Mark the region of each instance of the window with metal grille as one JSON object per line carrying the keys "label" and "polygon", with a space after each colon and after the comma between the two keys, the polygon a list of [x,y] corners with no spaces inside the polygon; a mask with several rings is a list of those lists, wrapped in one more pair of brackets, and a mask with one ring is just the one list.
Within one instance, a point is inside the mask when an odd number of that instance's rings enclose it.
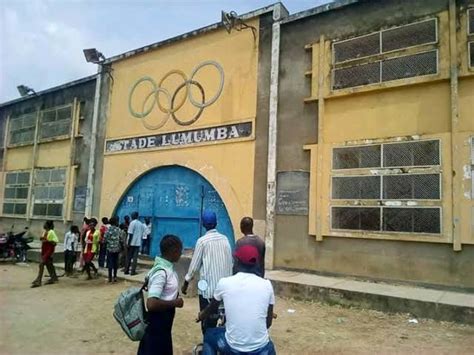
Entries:
{"label": "window with metal grille", "polygon": [[437,67],[437,50],[413,55],[402,56],[389,59],[382,61],[382,80],[383,82],[425,75],[436,74],[438,70]]}
{"label": "window with metal grille", "polygon": [[[384,82],[434,74],[438,74],[438,55],[437,48],[438,38],[436,18],[417,22],[346,40],[334,42],[333,48],[332,90],[337,90],[346,88],[362,86]],[[421,47],[412,51],[419,52],[405,56],[404,50],[414,47]],[[427,52],[426,48],[429,44],[432,49]]]}
{"label": "window with metal grille", "polygon": [[437,43],[437,32],[436,19],[431,19],[429,20],[410,24],[382,31],[381,32],[382,52],[386,52],[432,43]]}
{"label": "window with metal grille", "polygon": [[14,172],[7,172],[5,176],[4,203],[3,201],[3,215],[25,215],[27,210],[27,204],[30,185],[30,173],[23,171],[16,171]]}
{"label": "window with metal grille", "polygon": [[62,136],[66,136],[70,134],[71,125],[72,119],[72,108],[69,104],[68,106],[50,109],[42,111],[41,114],[40,139],[45,139]]}
{"label": "window with metal grille", "polygon": [[468,43],[468,48],[469,62],[469,66],[470,68],[474,68],[474,41]]}
{"label": "window with metal grille", "polygon": [[16,117],[10,118],[9,127],[9,145],[22,144],[31,144],[34,142],[36,125],[36,119],[37,113],[35,112]]}
{"label": "window with metal grille", "polygon": [[39,169],[35,170],[35,181],[33,194],[34,196],[33,215],[36,216],[61,217],[62,215],[64,199],[66,176],[66,168],[60,168],[58,169]]}
{"label": "window with metal grille", "polygon": [[442,194],[441,187],[440,144],[439,140],[384,143],[365,146],[348,146],[333,148],[333,173],[331,179],[331,225],[332,229],[364,231],[440,234],[441,228],[441,202]]}

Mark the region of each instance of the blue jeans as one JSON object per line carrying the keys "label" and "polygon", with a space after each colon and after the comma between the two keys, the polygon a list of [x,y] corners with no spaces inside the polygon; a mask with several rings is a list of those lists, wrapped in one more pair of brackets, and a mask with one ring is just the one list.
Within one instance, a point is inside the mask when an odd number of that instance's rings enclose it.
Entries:
{"label": "blue jeans", "polygon": [[203,351],[202,355],[215,355],[218,351],[222,354],[227,355],[241,355],[245,354],[254,355],[275,355],[276,353],[274,346],[271,340],[263,347],[253,351],[249,352],[242,352],[232,349],[226,340],[225,335],[225,328],[220,327],[218,328],[209,328],[206,332],[204,338]]}

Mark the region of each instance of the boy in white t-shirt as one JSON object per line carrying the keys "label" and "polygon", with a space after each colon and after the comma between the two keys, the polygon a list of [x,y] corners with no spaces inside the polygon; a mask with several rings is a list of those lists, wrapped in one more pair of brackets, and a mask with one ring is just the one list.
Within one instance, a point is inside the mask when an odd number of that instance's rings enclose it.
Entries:
{"label": "boy in white t-shirt", "polygon": [[198,314],[198,321],[204,320],[218,308],[220,302],[223,301],[226,315],[226,323],[225,328],[211,328],[207,330],[204,338],[203,355],[209,355],[219,353],[246,353],[266,355],[275,355],[275,348],[269,337],[268,330],[272,323],[275,299],[273,289],[269,280],[264,279],[259,276],[259,251],[254,245],[245,245],[238,248],[234,254],[235,259],[234,275],[220,280],[214,293],[214,298],[209,306]]}
{"label": "boy in white t-shirt", "polygon": [[148,295],[146,303],[146,307],[148,311],[148,325],[144,336],[140,342],[137,355],[173,355],[172,336],[172,327],[175,314],[175,308],[183,308],[183,299],[179,297],[178,291],[179,287],[178,278],[173,266],[173,264],[179,260],[182,252],[182,242],[177,236],[171,235],[165,235],[160,242],[161,257],[156,257],[154,267],[148,272]]}

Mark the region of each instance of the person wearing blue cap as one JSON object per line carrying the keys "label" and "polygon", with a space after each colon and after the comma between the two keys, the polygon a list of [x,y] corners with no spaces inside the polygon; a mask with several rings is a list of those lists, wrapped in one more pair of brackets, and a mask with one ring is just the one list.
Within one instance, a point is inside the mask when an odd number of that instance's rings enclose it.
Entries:
{"label": "person wearing blue cap", "polygon": [[[199,270],[200,274],[200,281],[205,280],[200,283],[208,286],[204,289],[198,288],[200,310],[205,309],[213,298],[215,289],[220,279],[232,275],[232,271],[233,261],[231,247],[227,237],[216,230],[217,222],[217,218],[214,212],[209,210],[205,210],[202,215],[202,223],[207,232],[197,240],[195,248],[188,272],[185,276],[185,281],[181,290],[183,294],[186,294],[189,283],[193,278],[194,274]],[[201,323],[201,328],[204,335],[206,329],[216,327],[218,317],[217,312]]]}

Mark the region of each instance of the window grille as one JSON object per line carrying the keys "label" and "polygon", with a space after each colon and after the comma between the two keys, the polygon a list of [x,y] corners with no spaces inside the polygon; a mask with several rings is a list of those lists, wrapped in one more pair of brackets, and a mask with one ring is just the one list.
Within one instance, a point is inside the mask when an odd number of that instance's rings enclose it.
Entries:
{"label": "window grille", "polygon": [[426,141],[396,143],[388,143],[384,144],[383,153],[383,167],[411,167],[440,165],[440,148],[438,140],[428,140]]}
{"label": "window grille", "polygon": [[332,182],[332,199],[380,199],[380,181],[381,177],[377,176],[345,176],[343,177],[333,177]]}
{"label": "window grille", "polygon": [[[367,85],[413,77],[438,74],[438,52],[436,48],[438,42],[437,27],[437,18],[430,19],[376,32],[355,38],[334,42],[333,48],[332,90],[336,90]],[[425,51],[407,55],[402,51],[414,47],[419,47]],[[426,51],[426,46],[431,44],[434,50]]]}
{"label": "window grille", "polygon": [[38,216],[61,217],[63,209],[65,184],[66,180],[66,169],[62,168],[58,169],[39,169],[35,171],[34,202],[33,211],[33,215]]}
{"label": "window grille", "polygon": [[28,114],[13,118],[10,118],[9,127],[9,144],[33,144],[34,140],[36,124],[36,113],[30,113]]}
{"label": "window grille", "polygon": [[333,89],[340,89],[378,83],[380,82],[380,61],[375,63],[363,64],[351,67],[345,68],[335,69],[333,72]]}
{"label": "window grille", "polygon": [[[332,229],[367,231],[439,234],[441,229],[441,206],[432,206],[433,202],[440,205],[442,200],[440,162],[440,140],[417,141],[385,143],[363,146],[338,147],[333,149],[333,175],[331,179],[331,187],[333,204],[347,203],[347,206],[331,206],[331,223]],[[416,203],[416,207],[410,205],[407,201]],[[365,201],[364,206],[360,206],[360,201]],[[431,205],[426,205],[426,201],[430,201]],[[416,168],[415,173],[410,170]]]}
{"label": "window grille", "polygon": [[382,46],[383,52],[387,52],[431,43],[436,43],[437,41],[436,19],[430,19],[430,20],[419,22],[382,31]]}
{"label": "window grille", "polygon": [[383,231],[407,232],[414,233],[425,233],[440,234],[441,218],[440,208],[391,208],[383,208]]}
{"label": "window grille", "polygon": [[372,34],[334,43],[333,47],[334,55],[334,62],[337,63],[360,58],[374,55],[380,53],[380,42],[379,33]]}
{"label": "window grille", "polygon": [[333,169],[354,169],[363,168],[380,167],[381,163],[381,145],[370,145],[368,146],[349,147],[339,148],[334,148],[333,153]]}
{"label": "window grille", "polygon": [[383,82],[407,78],[428,75],[437,73],[437,50],[428,52],[412,55],[398,57],[382,61],[382,80]]}
{"label": "window grille", "polygon": [[30,172],[19,171],[17,172],[10,172],[6,173],[5,182],[4,197],[3,210],[3,214],[12,215],[26,215],[28,197],[30,185]]}
{"label": "window grille", "polygon": [[380,221],[381,217],[380,212],[380,208],[374,207],[332,207],[331,213],[332,217],[332,229],[368,231],[380,231]]}
{"label": "window grille", "polygon": [[65,107],[55,108],[43,111],[42,110],[41,116],[41,120],[40,139],[45,139],[62,136],[66,136],[70,134],[71,125],[72,119],[72,108],[70,105]]}
{"label": "window grille", "polygon": [[402,175],[391,175],[383,176],[383,198],[387,200],[439,200],[441,195],[440,182],[440,174],[404,174]]}

